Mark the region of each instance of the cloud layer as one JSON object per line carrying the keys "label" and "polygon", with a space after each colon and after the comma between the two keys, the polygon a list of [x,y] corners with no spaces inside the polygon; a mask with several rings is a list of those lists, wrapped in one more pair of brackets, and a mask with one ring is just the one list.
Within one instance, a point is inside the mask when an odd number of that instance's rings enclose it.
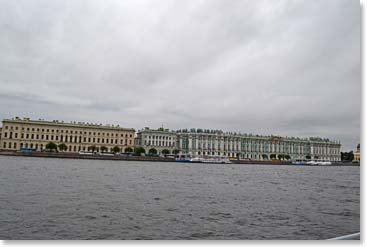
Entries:
{"label": "cloud layer", "polygon": [[156,127],[163,125],[168,128],[211,128],[263,134],[272,134],[292,136],[320,136],[341,140],[344,150],[354,149],[359,141],[360,130],[361,78],[360,49],[360,1],[340,0],[309,1],[233,0],[187,1],[169,0],[45,1],[34,0],[14,1],[0,0],[0,117],[26,116],[32,118],[57,119],[118,124],[138,129],[145,126]]}

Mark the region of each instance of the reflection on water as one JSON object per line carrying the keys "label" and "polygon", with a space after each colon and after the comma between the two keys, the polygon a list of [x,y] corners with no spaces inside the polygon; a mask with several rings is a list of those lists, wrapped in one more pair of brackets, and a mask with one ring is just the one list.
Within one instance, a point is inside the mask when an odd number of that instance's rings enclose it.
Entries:
{"label": "reflection on water", "polygon": [[14,157],[0,156],[0,239],[325,239],[360,231],[360,172],[359,167],[324,167],[203,164],[80,160]]}

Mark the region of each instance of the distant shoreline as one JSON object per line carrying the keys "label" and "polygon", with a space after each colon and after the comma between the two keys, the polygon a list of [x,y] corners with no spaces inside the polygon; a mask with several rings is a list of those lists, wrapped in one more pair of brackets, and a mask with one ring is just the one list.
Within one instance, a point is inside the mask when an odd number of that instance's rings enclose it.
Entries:
{"label": "distant shoreline", "polygon": [[[117,155],[112,156],[94,155],[81,155],[77,153],[47,152],[37,152],[27,153],[8,151],[0,151],[0,155],[5,156],[31,157],[52,158],[75,159],[100,160],[104,160],[127,161],[139,161],[162,162],[175,162],[175,158],[161,157],[139,156],[129,156],[129,157]],[[290,165],[297,166],[288,161],[282,161],[278,163],[273,163],[270,161],[261,161],[239,160],[233,160],[232,162],[233,164],[252,165]],[[360,163],[348,163],[338,162],[328,166],[360,166]]]}

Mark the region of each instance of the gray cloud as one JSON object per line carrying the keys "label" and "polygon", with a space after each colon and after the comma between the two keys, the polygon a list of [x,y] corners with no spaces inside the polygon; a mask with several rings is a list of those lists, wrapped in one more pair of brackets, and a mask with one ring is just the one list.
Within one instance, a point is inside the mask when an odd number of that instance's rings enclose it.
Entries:
{"label": "gray cloud", "polygon": [[360,65],[360,6],[358,1],[342,0],[304,1],[237,0],[185,1],[152,0],[130,1],[109,0],[105,1],[55,1],[37,0],[12,1],[0,0],[0,117],[26,116],[37,118],[113,123],[135,128],[165,126],[173,129],[197,127],[212,128],[261,134],[275,134],[293,136],[322,136],[334,139],[340,139],[345,150],[354,149],[360,138],[361,69]]}

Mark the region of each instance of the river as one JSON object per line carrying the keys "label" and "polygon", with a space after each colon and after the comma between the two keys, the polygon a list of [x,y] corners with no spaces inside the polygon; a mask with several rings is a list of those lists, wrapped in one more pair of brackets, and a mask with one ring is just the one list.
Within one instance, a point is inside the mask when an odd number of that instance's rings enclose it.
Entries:
{"label": "river", "polygon": [[193,164],[185,163],[84,160],[0,156],[0,239],[261,239],[325,239],[360,231],[360,168],[355,166],[323,167],[272,165],[208,164]]}

